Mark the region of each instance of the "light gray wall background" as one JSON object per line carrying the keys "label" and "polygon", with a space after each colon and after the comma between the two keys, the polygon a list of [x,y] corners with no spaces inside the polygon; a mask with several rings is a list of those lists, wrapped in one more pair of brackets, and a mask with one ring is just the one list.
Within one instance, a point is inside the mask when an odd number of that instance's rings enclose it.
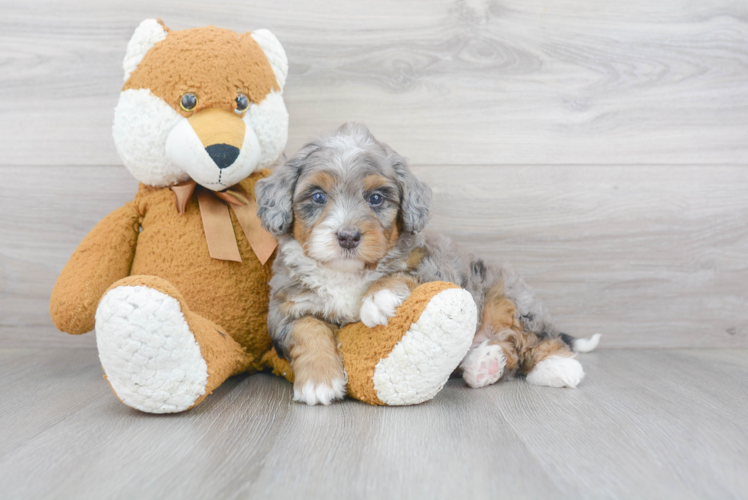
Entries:
{"label": "light gray wall background", "polygon": [[604,347],[748,347],[748,92],[748,3],[744,1],[636,0],[444,0],[349,2],[326,0],[118,2],[111,0],[87,0],[74,2],[1,0],[0,33],[0,328],[0,345],[94,346],[94,336],[71,337],[56,331],[48,318],[48,297],[57,275],[83,236],[107,213],[133,198],[137,185],[119,161],[110,135],[112,116],[122,82],[121,64],[130,35],[144,17],[161,17],[172,30],[211,24],[240,31],[269,27],[287,49],[291,69],[284,96],[291,116],[289,154],[311,137],[349,120],[361,121],[410,160],[417,174],[435,189],[433,228],[445,231],[487,259],[513,264],[537,291],[565,330],[580,335],[604,332]]}

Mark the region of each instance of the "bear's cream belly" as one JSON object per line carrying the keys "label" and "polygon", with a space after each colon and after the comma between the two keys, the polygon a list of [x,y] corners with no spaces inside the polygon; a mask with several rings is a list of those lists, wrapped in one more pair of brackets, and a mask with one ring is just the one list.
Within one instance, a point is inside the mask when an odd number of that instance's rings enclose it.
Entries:
{"label": "bear's cream belly", "polygon": [[167,189],[147,190],[141,199],[141,208],[143,215],[136,251],[131,270],[131,275],[154,275],[169,281],[183,296],[188,307],[193,311],[225,328],[231,336],[257,358],[270,349],[271,343],[267,328],[270,272],[272,257],[263,267],[253,252],[233,214],[231,216],[241,257],[243,262],[217,260],[210,257],[198,205],[194,196],[187,205],[185,213],[177,214],[174,193]]}

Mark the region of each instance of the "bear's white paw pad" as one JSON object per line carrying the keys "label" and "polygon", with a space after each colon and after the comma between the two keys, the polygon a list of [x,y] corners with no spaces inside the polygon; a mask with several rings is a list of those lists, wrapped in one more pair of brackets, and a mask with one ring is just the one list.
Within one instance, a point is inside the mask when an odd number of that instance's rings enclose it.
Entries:
{"label": "bear's white paw pad", "polygon": [[360,310],[360,319],[367,327],[372,328],[379,325],[388,325],[388,318],[394,316],[397,308],[404,302],[408,295],[401,294],[388,289],[383,289],[365,297],[362,302]]}
{"label": "bear's white paw pad", "polygon": [[314,405],[319,404],[328,405],[335,400],[343,399],[346,393],[346,382],[344,378],[335,379],[330,382],[320,382],[308,381],[302,385],[298,384],[294,384],[294,401],[305,403],[308,405]]}
{"label": "bear's white paw pad", "polygon": [[108,380],[117,396],[126,404],[141,411],[152,413],[170,413],[183,411],[191,407],[198,398],[204,394],[208,378],[207,365],[176,299],[159,291],[143,286],[121,286],[111,290],[102,298],[97,309],[95,329],[100,360]]}
{"label": "bear's white paw pad", "polygon": [[459,288],[450,288],[440,292],[431,299],[417,321],[411,324],[409,329],[388,355],[377,363],[372,379],[378,399],[385,404],[393,406],[418,404],[433,398],[441,389],[464,358],[473,342],[477,320],[477,309],[471,294],[466,290]]}
{"label": "bear's white paw pad", "polygon": [[585,374],[582,366],[580,362],[574,358],[558,356],[551,356],[538,363],[526,377],[527,381],[536,385],[554,387],[563,387],[576,388],[583,378]]}
{"label": "bear's white paw pad", "polygon": [[463,360],[460,366],[463,370],[463,378],[468,385],[473,388],[481,388],[495,383],[500,379],[503,374],[506,363],[506,357],[500,346],[496,345],[488,345],[488,341],[485,341],[478,346],[470,350]]}

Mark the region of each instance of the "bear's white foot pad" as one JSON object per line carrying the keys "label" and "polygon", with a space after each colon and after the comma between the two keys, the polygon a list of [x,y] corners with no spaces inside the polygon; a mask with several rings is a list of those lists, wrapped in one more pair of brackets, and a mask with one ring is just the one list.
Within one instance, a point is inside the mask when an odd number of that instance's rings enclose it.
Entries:
{"label": "bear's white foot pad", "polygon": [[117,396],[127,405],[142,411],[152,413],[171,413],[183,411],[191,407],[205,392],[208,376],[207,365],[201,354],[200,349],[184,317],[179,303],[175,298],[146,286],[123,286],[110,290],[102,299],[96,311],[96,336],[100,359],[108,380]]}
{"label": "bear's white foot pad", "polygon": [[526,377],[527,381],[535,385],[554,387],[563,387],[576,388],[583,378],[585,374],[581,364],[578,360],[570,357],[555,356],[551,356],[538,363]]}
{"label": "bear's white foot pad", "polygon": [[471,346],[477,323],[477,309],[470,293],[463,289],[453,288],[444,290],[432,298],[419,318],[393,349],[391,353],[377,363],[373,378],[374,388],[380,401],[387,405],[406,405],[417,404],[431,399],[440,391]]}
{"label": "bear's white foot pad", "polygon": [[312,381],[308,381],[302,386],[298,387],[294,384],[294,401],[305,403],[308,405],[314,405],[318,404],[329,405],[332,401],[343,399],[346,393],[346,379],[334,379],[331,383],[316,383]]}
{"label": "bear's white foot pad", "polygon": [[496,383],[503,375],[506,364],[506,357],[502,348],[497,345],[488,345],[488,341],[485,341],[469,351],[463,360],[460,366],[463,370],[463,378],[468,385],[473,388],[481,388]]}

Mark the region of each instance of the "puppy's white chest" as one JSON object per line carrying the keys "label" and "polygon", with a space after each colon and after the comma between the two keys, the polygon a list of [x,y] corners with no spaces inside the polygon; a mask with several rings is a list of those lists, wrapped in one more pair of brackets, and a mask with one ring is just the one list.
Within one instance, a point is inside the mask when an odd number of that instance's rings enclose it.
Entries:
{"label": "puppy's white chest", "polygon": [[280,249],[280,257],[287,266],[290,279],[297,280],[304,290],[289,299],[293,303],[292,312],[297,318],[309,314],[316,315],[334,323],[350,323],[359,321],[362,297],[372,283],[381,275],[376,272],[352,269],[346,270],[346,265],[340,265],[336,268],[326,267],[305,255],[300,245],[294,239],[281,242]]}
{"label": "puppy's white chest", "polygon": [[359,321],[360,315],[361,299],[372,281],[364,276],[356,274],[341,273],[320,269],[318,273],[301,278],[310,289],[309,295],[305,294],[305,298],[316,312],[322,314],[326,319],[338,323],[349,323]]}

